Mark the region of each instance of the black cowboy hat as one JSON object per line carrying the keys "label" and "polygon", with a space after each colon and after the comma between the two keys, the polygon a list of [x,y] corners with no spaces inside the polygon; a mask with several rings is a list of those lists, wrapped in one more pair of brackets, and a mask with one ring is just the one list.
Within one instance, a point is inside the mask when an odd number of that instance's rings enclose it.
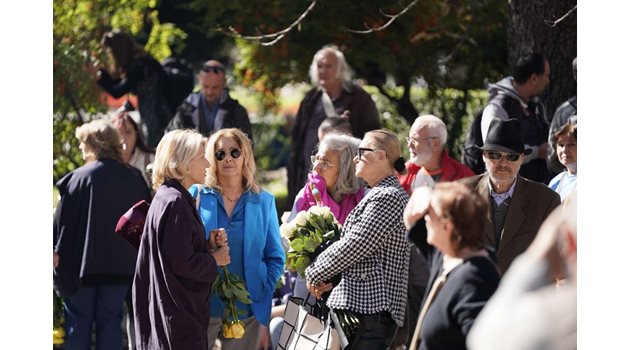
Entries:
{"label": "black cowboy hat", "polygon": [[525,149],[519,120],[515,119],[503,120],[494,118],[491,122],[485,141],[482,147],[476,147],[479,149],[486,151],[492,151],[509,152],[529,154],[533,150],[529,149]]}

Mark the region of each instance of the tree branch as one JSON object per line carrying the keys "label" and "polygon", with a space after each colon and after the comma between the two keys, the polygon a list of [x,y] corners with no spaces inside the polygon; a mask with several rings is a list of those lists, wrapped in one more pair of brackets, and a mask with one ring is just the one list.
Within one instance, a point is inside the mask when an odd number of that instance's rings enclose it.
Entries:
{"label": "tree branch", "polygon": [[250,40],[260,41],[262,46],[270,46],[275,44],[294,28],[295,26],[299,25],[304,18],[312,11],[316,4],[318,0],[313,0],[308,8],[290,25],[284,29],[276,32],[275,33],[259,35],[255,36],[251,35],[243,35],[237,31],[231,26],[228,27],[229,31],[223,30],[225,29],[219,27],[219,30],[225,34],[235,37]]}
{"label": "tree branch", "polygon": [[545,24],[549,25],[550,27],[554,27],[562,21],[567,17],[573,12],[577,9],[577,3],[574,7],[562,16],[556,20],[544,20]]}
{"label": "tree branch", "polygon": [[383,25],[379,27],[370,27],[364,21],[364,25],[367,30],[356,30],[345,28],[345,30],[352,33],[361,34],[368,34],[376,31],[380,31],[386,28],[390,25],[399,17],[408,11],[409,9],[417,4],[418,0],[414,0],[410,3],[402,10],[397,14],[393,15],[387,14],[381,9],[379,11],[382,15],[390,19]]}

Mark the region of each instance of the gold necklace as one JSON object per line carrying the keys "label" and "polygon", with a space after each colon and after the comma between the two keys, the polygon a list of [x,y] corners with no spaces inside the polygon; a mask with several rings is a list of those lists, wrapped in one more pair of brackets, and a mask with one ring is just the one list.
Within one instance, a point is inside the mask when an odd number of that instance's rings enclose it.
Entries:
{"label": "gold necklace", "polygon": [[229,201],[233,203],[235,203],[240,197],[242,193],[238,195],[235,199],[230,198],[230,197],[226,195],[228,194],[223,193],[222,196]]}

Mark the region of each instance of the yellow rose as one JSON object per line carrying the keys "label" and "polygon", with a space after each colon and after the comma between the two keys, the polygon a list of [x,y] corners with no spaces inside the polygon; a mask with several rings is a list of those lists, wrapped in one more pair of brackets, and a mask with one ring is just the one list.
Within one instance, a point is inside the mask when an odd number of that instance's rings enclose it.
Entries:
{"label": "yellow rose", "polygon": [[244,325],[242,321],[239,321],[232,324],[232,332],[233,336],[235,339],[239,339],[243,337],[245,333]]}
{"label": "yellow rose", "polygon": [[223,337],[227,339],[234,338],[233,333],[231,327],[231,325],[229,324],[224,323],[222,326],[223,330]]}
{"label": "yellow rose", "polygon": [[53,331],[53,344],[55,345],[59,345],[64,343],[64,340],[65,332],[62,327],[61,329],[60,327],[58,328],[54,328]]}

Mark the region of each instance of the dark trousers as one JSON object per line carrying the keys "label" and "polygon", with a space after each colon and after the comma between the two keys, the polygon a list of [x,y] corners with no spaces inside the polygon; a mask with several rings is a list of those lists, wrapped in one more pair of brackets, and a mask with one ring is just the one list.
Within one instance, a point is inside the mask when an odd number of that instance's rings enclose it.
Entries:
{"label": "dark trousers", "polygon": [[122,331],[121,327],[123,303],[130,285],[120,285],[112,285],[89,287],[81,287],[76,293],[64,299],[65,323],[65,349],[70,350],[78,349],[82,350],[91,349],[91,336],[93,323],[95,323],[96,331],[96,350],[122,349]]}
{"label": "dark trousers", "polygon": [[359,320],[359,326],[352,343],[347,349],[366,350],[379,350],[388,349],[391,344],[397,329],[397,325],[391,317],[389,312],[385,311],[375,314],[355,314]]}

